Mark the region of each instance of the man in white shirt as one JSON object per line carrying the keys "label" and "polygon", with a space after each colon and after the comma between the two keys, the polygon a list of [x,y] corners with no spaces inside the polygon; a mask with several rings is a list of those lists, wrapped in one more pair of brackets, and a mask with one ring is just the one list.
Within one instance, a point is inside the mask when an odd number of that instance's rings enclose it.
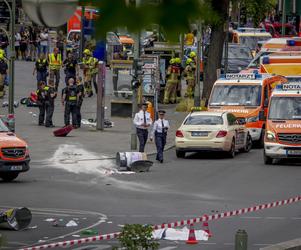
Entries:
{"label": "man in white shirt", "polygon": [[48,41],[49,37],[48,34],[48,30],[45,28],[40,34],[40,53],[44,53],[42,54],[47,55],[49,51],[48,50],[48,44],[49,46]]}
{"label": "man in white shirt", "polygon": [[167,132],[170,126],[168,120],[164,119],[165,113],[167,113],[163,110],[159,110],[158,113],[159,115],[159,119],[155,121],[153,126],[150,140],[152,141],[155,136],[155,142],[157,150],[157,153],[156,160],[160,162],[161,163],[163,163],[163,154],[166,143]]}
{"label": "man in white shirt", "polygon": [[139,152],[144,152],[144,150],[148,137],[148,129],[151,125],[152,124],[152,120],[149,112],[147,112],[147,103],[143,103],[142,106],[141,110],[137,113],[135,115],[133,122],[136,127],[137,134],[139,141]]}

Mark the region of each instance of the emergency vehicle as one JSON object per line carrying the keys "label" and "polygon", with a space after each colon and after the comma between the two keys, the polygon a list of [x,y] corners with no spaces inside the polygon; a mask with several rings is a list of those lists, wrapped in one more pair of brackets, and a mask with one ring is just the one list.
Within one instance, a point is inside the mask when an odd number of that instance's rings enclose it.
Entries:
{"label": "emergency vehicle", "polygon": [[232,113],[237,117],[245,120],[247,129],[248,128],[253,141],[257,143],[259,146],[263,146],[265,127],[265,114],[266,116],[270,96],[274,87],[278,84],[287,81],[284,77],[275,75],[263,74],[259,74],[257,70],[252,73],[244,74],[227,74],[219,79],[215,82],[209,99],[208,106],[208,111],[218,111],[216,112],[227,111]]}
{"label": "emergency vehicle", "polygon": [[287,83],[277,86],[273,92],[270,101],[266,125],[266,130],[264,142],[264,164],[273,164],[274,159],[301,158],[301,79],[300,81]]}
{"label": "emergency vehicle", "polygon": [[237,30],[233,30],[231,35],[232,35],[231,43],[237,43],[241,45],[249,47],[252,50],[256,50],[259,41],[264,41],[268,40],[272,38],[271,34],[265,31],[265,29],[247,28],[238,28]]}

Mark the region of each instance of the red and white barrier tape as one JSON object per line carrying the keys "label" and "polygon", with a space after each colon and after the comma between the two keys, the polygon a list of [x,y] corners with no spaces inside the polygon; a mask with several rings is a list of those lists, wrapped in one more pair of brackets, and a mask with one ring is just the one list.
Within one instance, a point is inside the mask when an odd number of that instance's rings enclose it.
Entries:
{"label": "red and white barrier tape", "polygon": [[[288,199],[265,204],[241,209],[237,210],[230,211],[207,216],[207,215],[200,217],[186,220],[176,221],[178,222],[156,225],[153,227],[154,229],[173,228],[186,225],[209,221],[213,220],[217,220],[223,218],[235,216],[257,211],[276,207],[290,204],[295,203],[301,201],[301,195],[293,198]],[[107,234],[90,237],[74,240],[64,241],[55,243],[51,243],[43,245],[30,247],[21,249],[19,250],[37,250],[49,248],[64,247],[72,246],[87,243],[104,240],[110,240],[118,237],[122,232],[117,232],[115,233]]]}

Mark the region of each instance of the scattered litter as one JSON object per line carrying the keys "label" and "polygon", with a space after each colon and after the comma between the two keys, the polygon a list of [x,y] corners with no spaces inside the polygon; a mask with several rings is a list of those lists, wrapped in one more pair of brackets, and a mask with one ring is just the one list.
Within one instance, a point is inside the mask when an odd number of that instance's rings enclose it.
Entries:
{"label": "scattered litter", "polygon": [[88,218],[85,217],[81,219],[85,220]]}
{"label": "scattered litter", "polygon": [[125,225],[118,224],[118,228],[119,227],[123,228],[124,226]]}
{"label": "scattered litter", "polygon": [[66,227],[75,227],[79,225],[74,221],[74,220],[70,220],[66,225]]}
{"label": "scattered litter", "polygon": [[99,234],[98,233],[98,231],[94,229],[87,229],[80,232],[80,234],[84,236],[91,236]]}
{"label": "scattered litter", "polygon": [[53,218],[48,218],[43,221],[49,222],[53,222],[57,220]]}
{"label": "scattered litter", "polygon": [[39,226],[36,225],[34,226],[28,227],[28,229],[35,229]]}
{"label": "scattered litter", "polygon": [[72,235],[72,237],[78,238],[82,236],[79,235]]}
{"label": "scattered litter", "polygon": [[[189,229],[186,227],[185,227],[181,229],[175,229],[171,228],[165,229],[160,229],[153,231],[153,238],[156,239],[175,240],[187,241],[189,234]],[[208,235],[205,231],[201,230],[195,230],[196,241],[197,240],[207,241],[208,239]]]}
{"label": "scattered litter", "polygon": [[114,223],[111,221],[106,222],[109,224],[110,224]]}
{"label": "scattered litter", "polygon": [[73,220],[77,220],[78,222],[79,218],[72,218]]}
{"label": "scattered litter", "polygon": [[60,219],[59,221],[55,220],[53,221],[53,225],[51,226],[58,227],[65,227],[65,225],[61,222],[64,220]]}
{"label": "scattered litter", "polygon": [[[82,125],[86,125],[92,127],[96,127],[97,124],[95,119],[82,119],[81,122]],[[114,122],[113,122],[109,120],[105,119],[104,122],[104,128],[110,128],[114,127]]]}
{"label": "scattered litter", "polygon": [[47,241],[43,240],[39,240],[38,243],[45,243]]}

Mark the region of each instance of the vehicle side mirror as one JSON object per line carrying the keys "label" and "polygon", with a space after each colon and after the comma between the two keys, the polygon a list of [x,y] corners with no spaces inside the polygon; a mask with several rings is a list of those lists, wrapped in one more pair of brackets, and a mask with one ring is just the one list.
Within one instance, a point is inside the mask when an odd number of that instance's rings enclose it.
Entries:
{"label": "vehicle side mirror", "polygon": [[267,98],[265,101],[264,99],[264,107],[268,107],[269,101]]}
{"label": "vehicle side mirror", "polygon": [[259,120],[261,121],[265,121],[266,119],[264,111],[263,110],[259,112]]}

